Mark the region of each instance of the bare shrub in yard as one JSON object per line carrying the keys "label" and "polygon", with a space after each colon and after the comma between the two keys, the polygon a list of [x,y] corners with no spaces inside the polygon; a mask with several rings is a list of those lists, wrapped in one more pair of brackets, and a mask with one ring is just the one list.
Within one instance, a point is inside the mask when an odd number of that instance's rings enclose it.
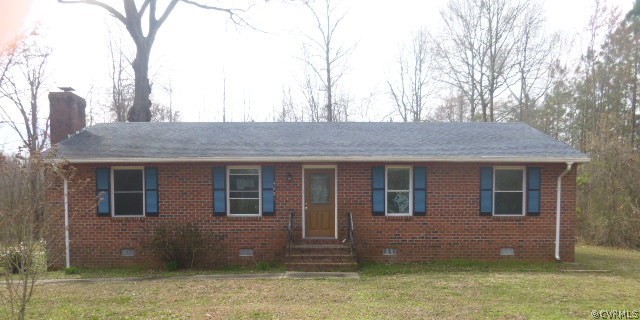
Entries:
{"label": "bare shrub in yard", "polygon": [[581,173],[578,178],[578,207],[579,233],[583,240],[591,244],[632,248],[640,248],[640,154],[633,150],[627,145],[615,138],[609,139],[600,137],[593,142],[592,161],[583,165]]}
{"label": "bare shrub in yard", "polygon": [[50,201],[48,191],[54,190],[60,183],[62,177],[72,178],[72,171],[65,163],[57,163],[33,153],[29,159],[14,157],[0,157],[0,274],[4,280],[4,286],[0,287],[0,301],[3,305],[6,318],[24,319],[27,306],[33,294],[36,282],[47,270],[49,263],[54,263],[64,254],[59,250],[55,250],[64,240],[64,224],[58,223],[62,218],[54,215],[63,211],[63,201]]}
{"label": "bare shrub in yard", "polygon": [[213,256],[216,261],[221,251],[220,236],[214,233],[204,231],[194,224],[190,223],[174,224],[176,223],[162,223],[157,226],[153,232],[153,236],[147,245],[151,250],[157,254],[168,269],[172,270],[186,268],[191,268],[198,263],[204,263],[207,256]]}

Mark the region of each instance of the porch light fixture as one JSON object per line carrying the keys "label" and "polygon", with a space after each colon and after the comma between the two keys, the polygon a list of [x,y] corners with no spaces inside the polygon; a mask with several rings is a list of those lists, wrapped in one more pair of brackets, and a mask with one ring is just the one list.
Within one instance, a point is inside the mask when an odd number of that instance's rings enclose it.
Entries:
{"label": "porch light fixture", "polygon": [[290,182],[292,181],[292,177],[291,173],[287,173],[287,181]]}

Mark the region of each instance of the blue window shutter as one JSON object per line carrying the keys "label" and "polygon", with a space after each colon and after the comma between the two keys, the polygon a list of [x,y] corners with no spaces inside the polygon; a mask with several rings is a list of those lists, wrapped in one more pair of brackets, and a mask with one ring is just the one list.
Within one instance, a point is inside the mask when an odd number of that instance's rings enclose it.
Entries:
{"label": "blue window shutter", "polygon": [[541,178],[541,168],[535,167],[527,167],[527,215],[532,216],[540,216],[540,200]]}
{"label": "blue window shutter", "polygon": [[414,167],[413,171],[414,175],[414,185],[413,183],[414,191],[414,203],[413,207],[414,211],[413,216],[422,216],[426,215],[427,208],[426,204],[427,176],[427,168],[423,167]]}
{"label": "blue window shutter", "polygon": [[372,212],[374,216],[385,216],[385,167],[372,167],[372,198],[373,212]]}
{"label": "blue window shutter", "polygon": [[97,215],[100,216],[108,217],[111,215],[110,204],[110,194],[111,196],[110,187],[110,168],[96,168],[96,195],[98,196]]}
{"label": "blue window shutter", "polygon": [[480,194],[480,216],[491,216],[493,211],[493,167],[481,167],[480,170],[480,183],[481,187]]}
{"label": "blue window shutter", "polygon": [[213,167],[213,183],[214,213],[215,216],[226,216],[226,170],[224,166]]}
{"label": "blue window shutter", "polygon": [[146,216],[159,216],[159,208],[158,173],[158,169],[155,167],[145,167],[145,206]]}
{"label": "blue window shutter", "polygon": [[262,169],[262,216],[275,216],[275,193],[274,195],[275,187],[275,168],[272,166],[263,166]]}

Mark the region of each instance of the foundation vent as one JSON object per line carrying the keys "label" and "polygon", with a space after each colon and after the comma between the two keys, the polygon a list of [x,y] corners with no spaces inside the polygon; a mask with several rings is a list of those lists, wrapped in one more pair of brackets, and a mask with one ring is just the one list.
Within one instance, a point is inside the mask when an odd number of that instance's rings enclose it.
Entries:
{"label": "foundation vent", "polygon": [[503,256],[514,256],[515,254],[515,252],[513,248],[501,248],[500,251],[500,255]]}
{"label": "foundation vent", "polygon": [[384,248],[383,251],[383,255],[386,256],[393,256],[397,255],[397,249],[393,248]]}
{"label": "foundation vent", "polygon": [[131,257],[135,256],[135,249],[128,248],[125,248],[121,249],[121,256],[126,257]]}
{"label": "foundation vent", "polygon": [[254,255],[254,253],[253,249],[240,249],[239,256],[244,257],[249,257]]}

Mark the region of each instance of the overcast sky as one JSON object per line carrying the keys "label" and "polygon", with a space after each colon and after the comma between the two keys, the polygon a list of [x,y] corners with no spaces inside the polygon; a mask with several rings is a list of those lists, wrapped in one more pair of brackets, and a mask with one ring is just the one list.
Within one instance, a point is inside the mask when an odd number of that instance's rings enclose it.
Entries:
{"label": "overcast sky", "polygon": [[[181,111],[183,121],[222,121],[222,82],[226,74],[227,102],[227,121],[242,121],[246,114],[254,121],[272,121],[274,108],[280,105],[283,89],[298,90],[303,66],[299,59],[304,35],[315,32],[310,16],[305,8],[294,1],[269,1],[255,0],[254,5],[244,16],[260,31],[236,26],[222,13],[197,9],[184,4],[178,5],[166,24],[160,29],[152,54],[151,74],[155,76],[154,96],[158,102],[168,104],[168,98],[164,90],[156,84],[173,87],[173,106]],[[115,32],[123,32],[122,28],[101,9],[85,5],[62,5],[53,0],[35,0],[31,2],[23,0],[0,0],[0,42],[6,41],[16,28],[24,30],[38,23],[45,42],[55,50],[49,64],[48,86],[43,95],[43,106],[49,106],[45,95],[59,86],[73,86],[78,94],[86,98],[91,108],[97,111],[107,99],[109,62],[107,46],[107,25]],[[356,109],[369,97],[374,97],[366,117],[377,121],[394,110],[387,93],[385,82],[392,70],[400,48],[406,43],[411,33],[423,26],[434,33],[441,27],[439,13],[448,0],[343,0],[338,2],[339,11],[346,12],[346,17],[339,33],[340,41],[354,48],[348,58],[348,68],[341,86],[348,90]],[[578,56],[587,38],[582,34],[593,6],[592,0],[549,0],[544,2],[548,33],[559,31],[576,40],[563,51],[569,55]],[[0,124],[0,150],[12,151],[15,147],[16,137]],[[608,4],[619,6],[624,13],[632,7],[633,0],[609,0]],[[364,113],[354,109],[353,120],[364,120]]]}

